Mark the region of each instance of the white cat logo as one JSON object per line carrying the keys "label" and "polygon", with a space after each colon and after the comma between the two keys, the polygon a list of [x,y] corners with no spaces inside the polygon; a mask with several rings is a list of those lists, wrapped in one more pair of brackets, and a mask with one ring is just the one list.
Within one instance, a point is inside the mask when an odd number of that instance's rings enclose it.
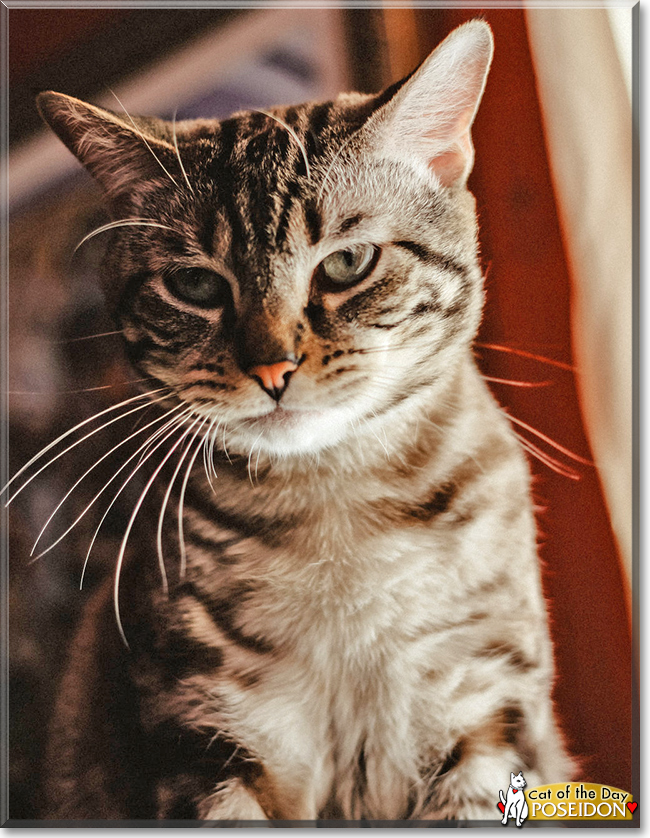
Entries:
{"label": "white cat logo", "polygon": [[518,775],[511,773],[511,781],[505,797],[501,790],[499,790],[500,803],[499,807],[503,812],[502,824],[507,825],[509,817],[514,817],[516,822],[516,827],[521,827],[529,812],[524,790],[527,784],[522,772],[520,771]]}

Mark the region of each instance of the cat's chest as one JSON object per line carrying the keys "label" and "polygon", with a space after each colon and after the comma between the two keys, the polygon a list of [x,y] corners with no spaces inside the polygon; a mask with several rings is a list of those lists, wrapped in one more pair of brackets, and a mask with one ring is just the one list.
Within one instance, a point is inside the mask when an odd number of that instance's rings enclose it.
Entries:
{"label": "cat's chest", "polygon": [[[224,652],[220,670],[198,677],[194,686],[202,694],[219,693],[218,711],[209,701],[200,715],[213,717],[215,726],[225,724],[272,764],[293,766],[306,783],[317,811],[326,805],[332,787],[346,790],[346,778],[358,777],[360,758],[376,778],[377,799],[371,809],[387,817],[401,817],[422,749],[434,734],[438,742],[446,742],[453,727],[430,696],[439,694],[443,703],[462,674],[462,661],[478,641],[474,627],[481,585],[494,580],[508,556],[480,514],[463,524],[454,508],[440,509],[428,520],[385,517],[380,526],[371,504],[349,504],[340,499],[296,522],[288,539],[272,545],[251,537],[226,549],[227,563],[219,565],[219,550],[195,565],[196,556],[188,555],[191,572],[203,568],[212,596],[221,589],[246,592],[227,608],[227,621],[215,610],[202,612],[198,601],[188,597],[185,623],[202,643],[208,638]],[[349,799],[339,802],[349,814],[353,809],[354,782],[350,781]],[[512,544],[514,538],[503,533],[497,538]],[[502,560],[493,560],[500,547]]]}

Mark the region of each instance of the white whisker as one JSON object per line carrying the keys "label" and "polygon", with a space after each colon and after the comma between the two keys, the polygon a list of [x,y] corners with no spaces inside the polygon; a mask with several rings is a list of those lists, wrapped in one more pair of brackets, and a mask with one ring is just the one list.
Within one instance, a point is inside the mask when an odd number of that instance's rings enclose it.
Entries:
{"label": "white whisker", "polygon": [[564,465],[554,458],[542,451],[534,444],[519,434],[516,434],[522,446],[527,451],[533,456],[549,468],[559,474],[573,480],[580,480],[580,475],[573,469],[569,466]]}
{"label": "white whisker", "polygon": [[355,419],[351,427],[354,432],[357,443],[362,464],[365,468],[366,463],[365,456],[362,445],[362,439],[360,433],[360,419]]}
{"label": "white whisker", "polygon": [[222,443],[224,452],[228,461],[232,466],[232,461],[229,454],[227,447],[226,440],[226,423],[224,422],[223,428],[222,439]]}
{"label": "white whisker", "polygon": [[133,126],[136,132],[142,140],[154,158],[176,187],[178,187],[178,184],[176,180],[167,169],[155,153],[146,138],[124,106],[119,98],[114,91],[109,88],[110,91],[121,107]]}
{"label": "white whisker", "polygon": [[217,436],[223,420],[219,420],[213,432],[211,429],[209,432],[210,439],[209,446],[209,465],[214,478],[217,479],[218,477],[214,463],[214,452]]}
{"label": "white whisker", "polygon": [[254,485],[251,472],[251,460],[255,447],[263,432],[260,432],[251,447],[248,458],[247,468],[250,484],[254,489]]}
{"label": "white whisker", "polygon": [[212,420],[203,438],[203,447],[202,445],[204,467],[205,473],[211,489],[214,493],[214,485],[212,481],[212,475],[214,470],[213,465],[210,460],[210,436],[212,429],[217,421],[216,415]]}
{"label": "white whisker", "polygon": [[[80,581],[80,590],[83,586],[83,582],[88,562],[95,542],[98,536],[104,521],[112,508],[123,491],[135,475],[146,460],[171,437],[182,424],[184,416],[175,416],[172,421],[167,423],[164,427],[157,430],[155,435],[158,439],[162,434],[166,434],[149,453],[146,458],[140,460],[122,484],[112,499],[110,503],[104,512],[93,535],[86,553],[82,570]],[[114,475],[103,488],[101,492],[112,482],[116,475]],[[130,459],[133,459],[142,449],[138,449]],[[127,465],[128,459],[120,471]],[[171,424],[172,430],[169,430]]]}
{"label": "white whisker", "polygon": [[575,461],[588,466],[593,466],[593,462],[576,454],[521,420],[514,417],[506,412],[506,415],[510,421],[524,428],[536,436],[544,441],[558,451],[564,454]]}
{"label": "white whisker", "polygon": [[59,391],[6,391],[10,395],[41,395],[45,396],[58,395],[68,395],[95,392],[114,388],[144,381],[152,380],[150,376],[145,378],[130,380],[107,385],[101,385],[87,388]]}
{"label": "white whisker", "polygon": [[[161,511],[159,517],[157,531],[157,551],[162,582],[163,591],[165,595],[168,595],[168,585],[163,552],[163,538],[162,540],[164,516],[167,504],[175,481],[184,460],[191,447],[193,440],[190,441],[180,457],[167,488],[161,507]],[[200,416],[194,422],[185,432],[181,438],[181,440],[187,437],[200,420]]]}
{"label": "white whisker", "polygon": [[259,486],[258,474],[258,470],[259,462],[261,451],[261,446],[258,450],[255,467],[255,480],[258,484]]}
{"label": "white whisker", "polygon": [[118,628],[121,637],[127,648],[130,648],[124,632],[121,620],[119,608],[119,586],[121,571],[130,533],[138,513],[150,488],[165,464],[187,435],[186,430],[173,445],[156,468],[143,489],[133,510],[125,531],[117,558],[114,581],[113,594],[114,610]]}
{"label": "white whisker", "polygon": [[9,505],[37,475],[58,459],[77,445],[115,422],[120,420],[131,414],[147,407],[151,404],[164,400],[165,396],[155,400],[151,400],[146,397],[160,392],[169,388],[160,388],[154,391],[132,397],[118,404],[105,409],[81,422],[61,435],[42,449],[27,462],[8,482],[3,488],[0,494],[5,492],[14,481],[34,463],[60,442],[82,427],[108,413],[128,405],[135,401],[147,398],[147,402],[123,413],[98,427],[64,450],[42,467],[31,477],[6,501],[5,506]]}
{"label": "white whisker", "polygon": [[293,128],[281,119],[269,112],[259,109],[254,109],[256,112],[261,113],[280,124],[290,135],[294,140],[300,149],[305,165],[307,179],[311,181],[311,171],[304,145]]}
{"label": "white whisker", "polygon": [[194,193],[194,190],[188,178],[188,176],[181,158],[177,140],[176,127],[176,117],[177,111],[175,111],[173,117],[172,123],[173,139],[175,149],[177,158],[183,175],[187,185],[191,192]]}
{"label": "white whisker", "polygon": [[[183,509],[185,493],[191,472],[203,442],[202,438],[189,462],[182,485],[179,499],[178,512],[178,531],[180,555],[180,565],[179,576],[183,580],[186,570],[186,550],[184,538],[183,523]],[[195,433],[194,440],[201,430],[202,425]]]}
{"label": "white whisker", "polygon": [[152,221],[148,219],[137,219],[122,219],[105,224],[84,236],[74,249],[74,254],[85,243],[101,233],[122,227],[133,226],[141,226],[154,227],[162,229],[174,231],[172,227]]}
{"label": "white whisker", "polygon": [[[152,439],[156,439],[166,431],[170,426],[175,424],[181,417],[177,416],[172,419],[167,421],[163,426],[155,431],[151,439],[146,442],[135,451],[122,465],[104,485],[100,491],[95,495],[73,522],[59,537],[44,550],[35,556],[31,561],[33,562],[44,556],[60,543],[74,528],[81,520],[107,488],[138,454],[141,452],[145,445],[149,445]],[[136,468],[129,478],[130,479],[142,462],[142,457]],[[46,527],[49,523],[49,518],[46,524]]]}
{"label": "white whisker", "polygon": [[77,486],[94,470],[105,460],[118,449],[127,444],[130,440],[150,427],[164,420],[172,413],[178,409],[179,405],[150,422],[146,425],[132,433],[125,439],[114,446],[97,460],[84,473],[65,494],[48,518],[38,535],[29,556],[33,555],[40,540],[58,511]]}
{"label": "white whisker", "polygon": [[53,341],[52,343],[56,345],[66,344],[89,340],[102,337],[114,335],[122,334],[123,329],[114,330],[90,335],[86,335],[68,339]]}
{"label": "white whisker", "polygon": [[385,445],[375,432],[370,425],[370,420],[362,417],[362,420],[365,424],[367,428],[370,432],[375,438],[384,451],[387,459],[390,459],[390,456],[386,441]]}

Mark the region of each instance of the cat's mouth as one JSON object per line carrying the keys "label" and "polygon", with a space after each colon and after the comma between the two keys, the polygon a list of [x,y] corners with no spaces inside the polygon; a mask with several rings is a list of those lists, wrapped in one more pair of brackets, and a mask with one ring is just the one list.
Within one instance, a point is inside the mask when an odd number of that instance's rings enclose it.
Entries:
{"label": "cat's mouth", "polygon": [[279,405],[268,413],[247,419],[237,425],[230,433],[229,445],[235,450],[240,449],[243,454],[251,451],[265,451],[271,454],[290,455],[314,452],[337,443],[344,437],[352,415],[350,408],[329,408],[324,410],[284,408]]}

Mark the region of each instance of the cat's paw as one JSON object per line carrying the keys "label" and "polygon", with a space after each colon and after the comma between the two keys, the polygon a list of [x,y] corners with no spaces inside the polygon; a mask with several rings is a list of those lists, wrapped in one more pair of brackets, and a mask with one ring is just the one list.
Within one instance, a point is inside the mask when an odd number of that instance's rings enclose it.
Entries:
{"label": "cat's paw", "polygon": [[[253,793],[243,785],[239,779],[233,779],[219,785],[218,789],[200,804],[198,815],[200,820],[211,821],[267,821],[266,815]],[[261,822],[260,826],[266,825]]]}

